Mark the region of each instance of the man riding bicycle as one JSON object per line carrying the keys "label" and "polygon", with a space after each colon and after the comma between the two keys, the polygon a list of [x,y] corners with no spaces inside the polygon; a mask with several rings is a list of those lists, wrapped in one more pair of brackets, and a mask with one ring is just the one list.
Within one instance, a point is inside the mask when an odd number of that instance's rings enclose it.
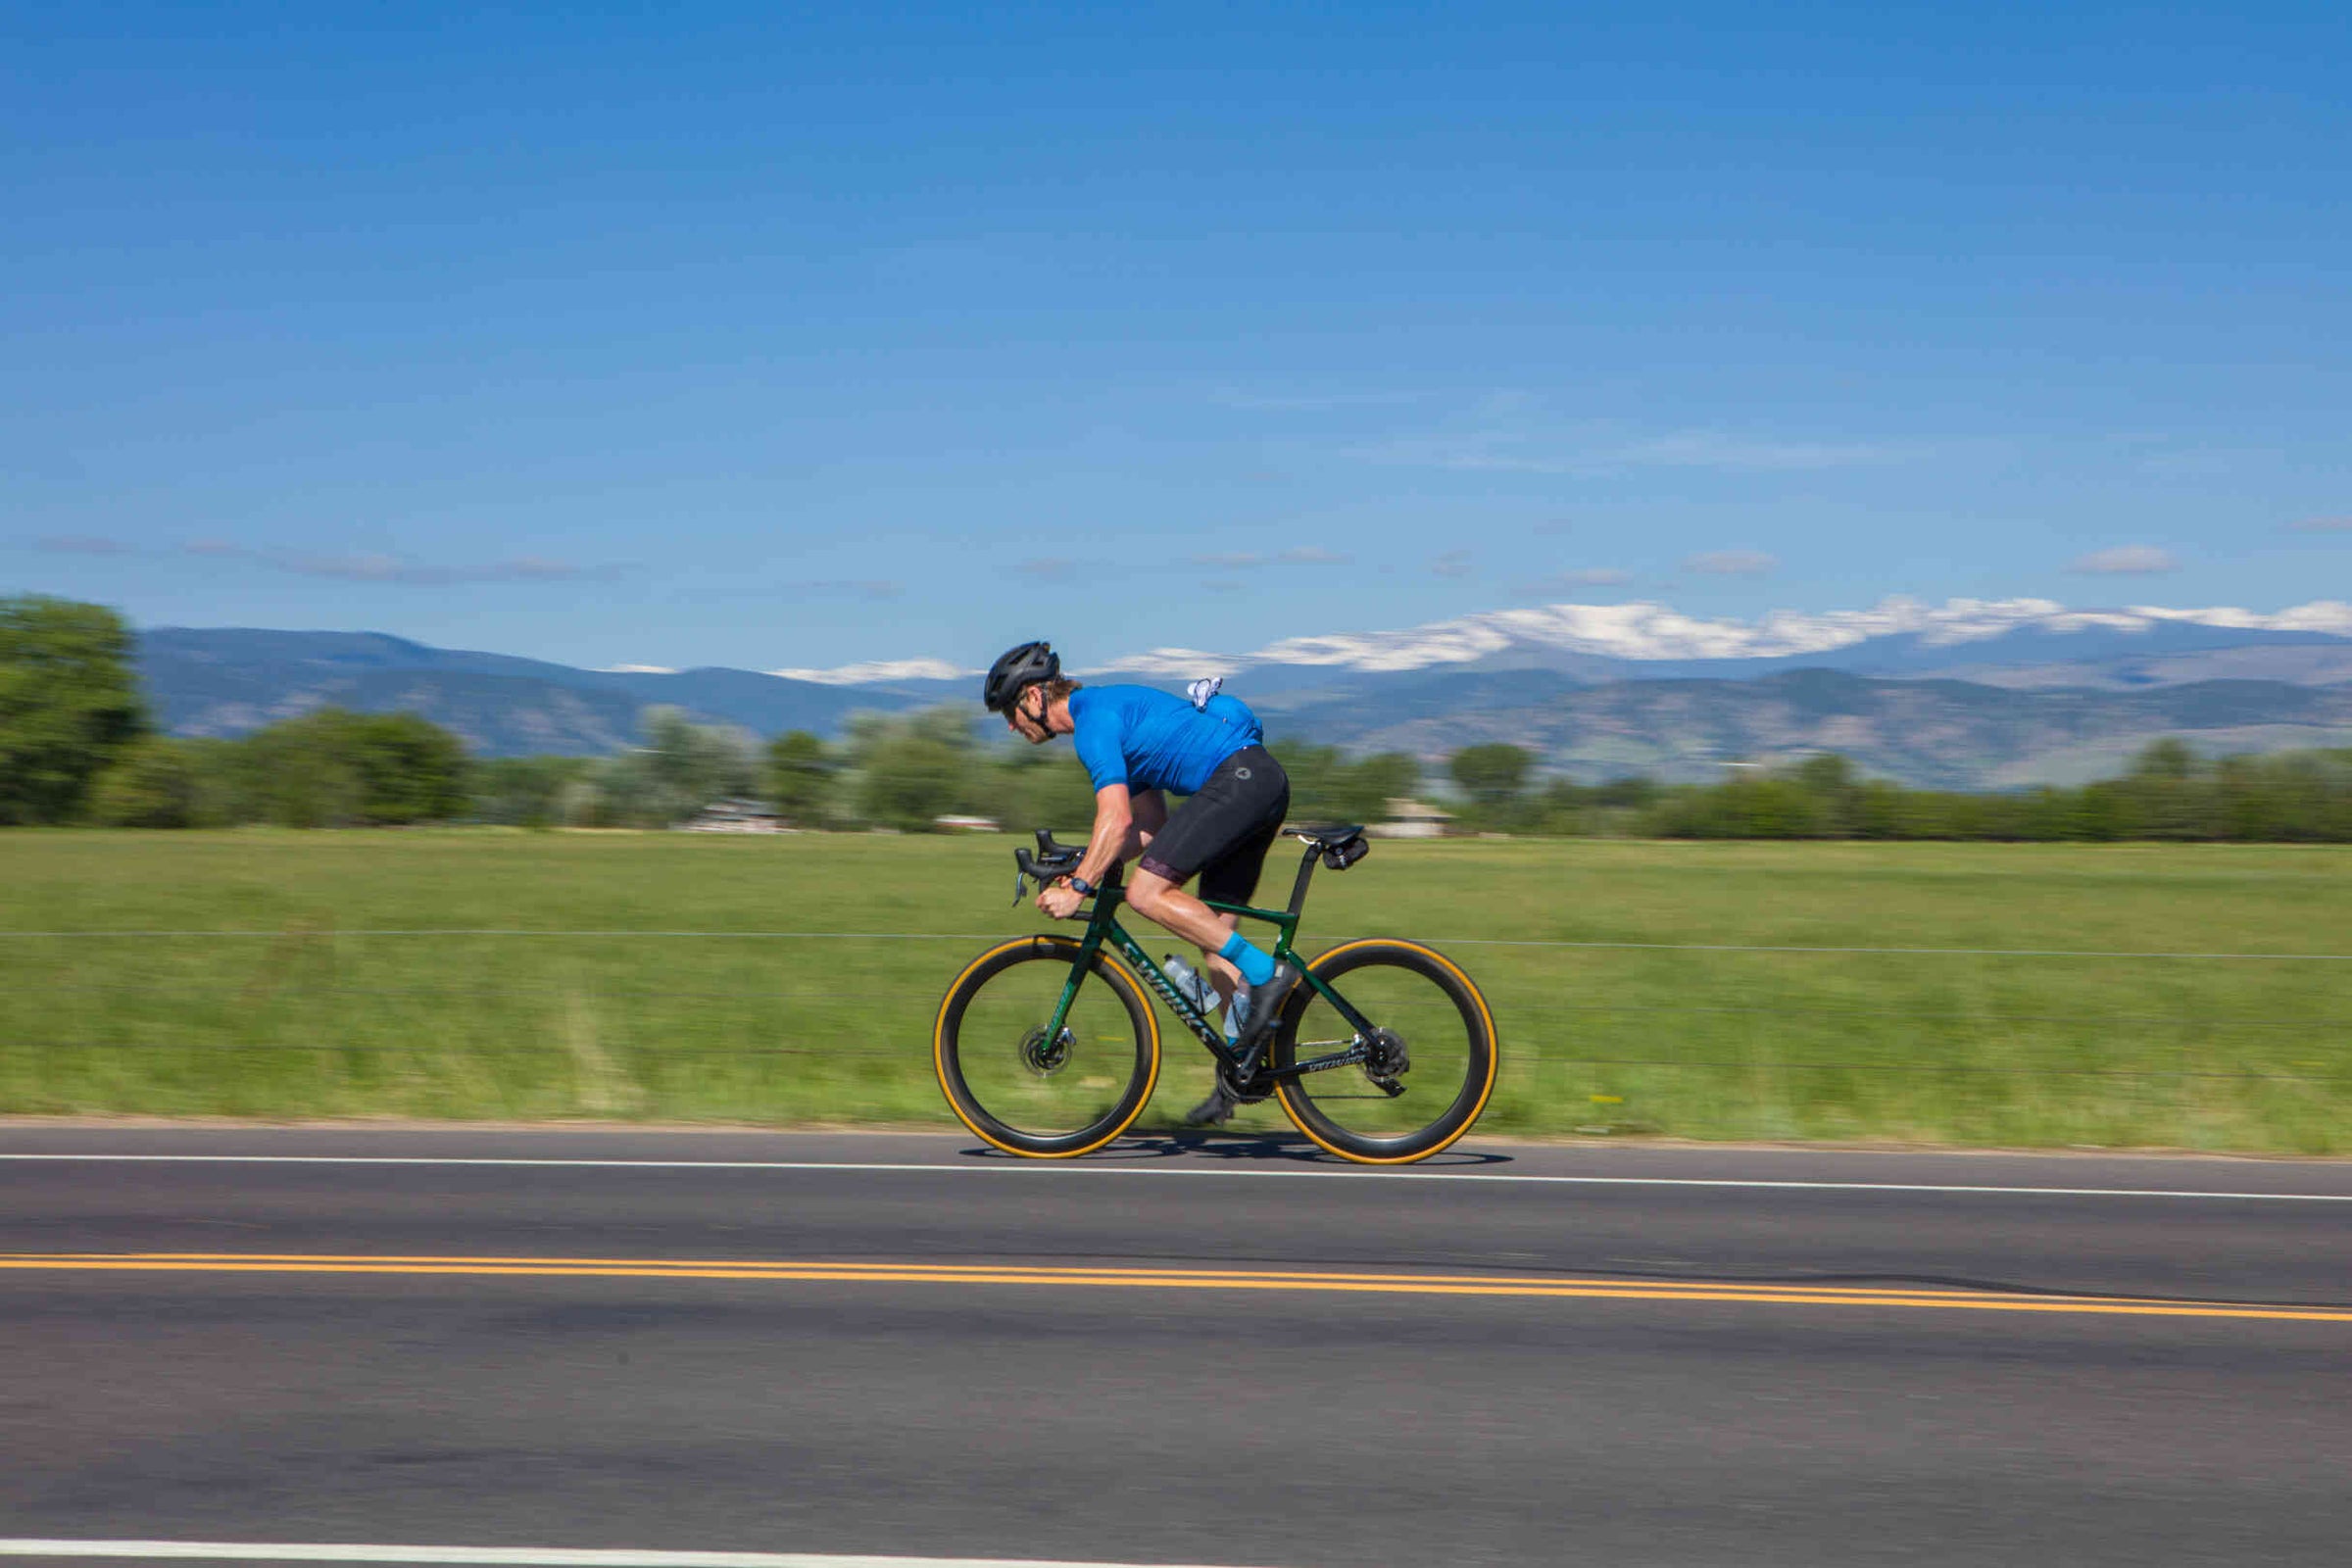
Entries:
{"label": "man riding bicycle", "polygon": [[[1041,891],[1036,905],[1054,919],[1070,917],[1116,862],[1138,860],[1125,900],[1134,909],[1199,949],[1216,995],[1229,1004],[1240,985],[1250,987],[1237,1037],[1243,1083],[1263,1049],[1270,1025],[1300,976],[1238,933],[1238,916],[1214,912],[1201,900],[1247,904],[1289,808],[1288,775],[1262,744],[1262,727],[1247,706],[1200,682],[1193,700],[1132,684],[1089,687],[1061,676],[1059,659],[1045,642],[1030,642],[1006,652],[992,665],[984,685],[984,706],[1034,746],[1067,734],[1096,790],[1096,815],[1086,851],[1075,872]],[[1195,1126],[1223,1122],[1245,1098],[1222,1066],[1214,1090],[1186,1119]],[[1186,798],[1171,814],[1164,794],[1171,791]],[[1183,887],[1199,874],[1199,898]]]}

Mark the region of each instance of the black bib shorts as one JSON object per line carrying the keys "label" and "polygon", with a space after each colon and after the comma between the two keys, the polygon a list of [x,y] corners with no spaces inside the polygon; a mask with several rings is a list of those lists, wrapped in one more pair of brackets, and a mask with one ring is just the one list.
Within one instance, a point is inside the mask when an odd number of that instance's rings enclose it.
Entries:
{"label": "black bib shorts", "polygon": [[1138,866],[1180,886],[1198,874],[1201,880],[1197,895],[1204,900],[1234,904],[1247,903],[1254,892],[1268,851],[1278,836],[1290,804],[1290,782],[1281,765],[1264,747],[1253,745],[1234,754],[1215,768],[1200,790],[1179,805],[1140,858]]}

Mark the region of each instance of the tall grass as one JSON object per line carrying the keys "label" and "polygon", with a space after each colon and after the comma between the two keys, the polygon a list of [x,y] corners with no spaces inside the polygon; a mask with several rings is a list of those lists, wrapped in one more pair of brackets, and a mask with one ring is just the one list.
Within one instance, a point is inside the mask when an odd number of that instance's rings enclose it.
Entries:
{"label": "tall grass", "polygon": [[[945,1123],[927,1056],[940,989],[986,939],[1048,924],[1010,900],[1009,838],[757,837],[466,831],[307,833],[20,832],[0,835],[0,926],[93,935],[0,935],[0,1112]],[[1839,1138],[2018,1146],[2097,1145],[2330,1153],[2352,1148],[2352,962],[2006,955],[2013,952],[2311,954],[2352,951],[2352,850],[2308,848],[1471,842],[1386,844],[1356,869],[1318,877],[1301,945],[1381,933],[1447,948],[1486,989],[1502,1032],[1505,1068],[1485,1128],[1543,1137],[1597,1128],[1706,1138]],[[1154,1120],[1165,1120],[1206,1083],[1205,1057],[1176,1035]],[[1936,953],[1710,951],[1706,948],[2005,950]],[[1282,854],[1260,894],[1278,903],[1294,862]]]}

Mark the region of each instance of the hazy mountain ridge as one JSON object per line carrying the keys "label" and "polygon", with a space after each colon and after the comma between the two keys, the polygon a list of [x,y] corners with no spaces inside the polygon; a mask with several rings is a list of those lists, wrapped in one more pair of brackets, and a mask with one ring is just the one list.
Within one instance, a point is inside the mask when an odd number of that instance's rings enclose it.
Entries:
{"label": "hazy mountain ridge", "polygon": [[[1461,746],[1498,740],[1530,747],[1553,769],[1588,780],[1634,772],[1686,781],[1718,777],[1731,761],[1773,761],[1826,749],[1847,754],[1868,771],[1912,783],[1967,787],[2079,781],[2112,771],[2148,740],[2177,733],[2213,752],[2352,744],[2352,686],[2238,678],[2151,685],[2131,675],[2151,668],[2257,670],[2281,658],[2307,678],[2344,670],[2352,643],[2183,651],[2137,663],[2102,682],[2093,673],[2126,667],[2097,660],[2022,666],[2006,686],[1951,679],[1884,679],[1820,667],[1742,669],[1743,675],[1589,681],[1559,669],[1433,667],[1385,672],[1319,666],[1259,667],[1236,675],[1229,688],[1258,709],[1275,737],[1334,744],[1352,752],[1403,749],[1436,762]],[[831,735],[858,709],[895,710],[972,698],[970,681],[911,680],[873,685],[823,684],[722,668],[662,673],[592,671],[504,655],[438,649],[382,634],[161,629],[141,637],[141,668],[165,728],[181,735],[235,735],[329,703],[367,710],[412,710],[455,731],[479,755],[608,754],[637,743],[643,708],[670,703],[704,721],[737,724],[763,736],[798,727]],[[2081,674],[2076,685],[2046,684],[2060,674]]]}
{"label": "hazy mountain ridge", "polygon": [[1430,681],[1400,701],[1325,700],[1265,706],[1270,729],[1361,752],[1396,750],[1432,758],[1472,743],[1506,742],[1536,750],[1553,769],[1587,781],[1637,773],[1682,782],[1719,779],[1730,763],[1785,761],[1822,750],[1851,757],[1866,772],[1923,786],[1984,788],[2041,782],[2077,783],[2115,772],[2135,751],[2161,736],[2178,735],[2212,753],[2352,745],[2352,686],[2303,687],[2278,682],[2216,681],[2132,692],[2068,689],[2019,691],[1950,680],[1895,681],[1808,668],[1746,681],[1695,679],[1564,686],[1538,702],[1489,704],[1478,689],[1488,678],[1468,673]]}
{"label": "hazy mountain ridge", "polygon": [[595,671],[503,655],[437,649],[381,634],[163,628],[140,635],[139,665],[150,699],[168,732],[190,736],[232,736],[323,706],[416,711],[459,734],[478,755],[604,755],[637,744],[641,710],[658,704],[677,705],[704,722],[738,724],[764,736],[795,727],[833,732],[851,710],[912,706],[917,700],[722,668],[657,674]]}

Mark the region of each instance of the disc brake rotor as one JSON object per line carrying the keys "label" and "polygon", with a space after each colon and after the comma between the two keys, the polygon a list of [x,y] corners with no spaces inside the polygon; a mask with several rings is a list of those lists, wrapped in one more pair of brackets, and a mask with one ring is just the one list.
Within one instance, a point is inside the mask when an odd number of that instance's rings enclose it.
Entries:
{"label": "disc brake rotor", "polygon": [[1042,1078],[1051,1076],[1069,1064],[1074,1044],[1074,1032],[1066,1026],[1050,1039],[1042,1025],[1030,1029],[1022,1038],[1019,1049],[1021,1062],[1032,1075]]}

